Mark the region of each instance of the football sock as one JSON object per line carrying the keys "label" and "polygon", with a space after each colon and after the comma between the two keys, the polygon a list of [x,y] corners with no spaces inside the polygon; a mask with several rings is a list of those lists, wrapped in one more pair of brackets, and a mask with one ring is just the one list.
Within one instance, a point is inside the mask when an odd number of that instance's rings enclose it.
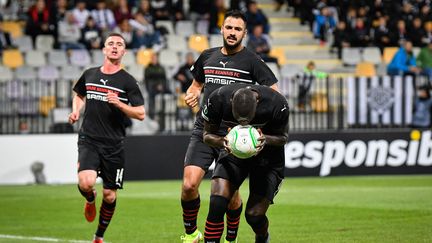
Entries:
{"label": "football sock", "polygon": [[79,191],[84,198],[85,196],[85,198],[88,202],[92,202],[96,199],[95,198],[93,190],[89,190],[91,191],[86,192],[81,189],[79,185],[78,186]]}
{"label": "football sock", "polygon": [[116,200],[112,203],[110,204],[106,202],[103,199],[100,209],[99,222],[97,230],[95,234],[98,237],[103,237],[105,231],[109,224],[115,210],[116,204]]}
{"label": "football sock", "polygon": [[240,207],[236,209],[228,209],[226,213],[227,225],[227,231],[226,238],[224,238],[228,241],[234,241],[237,236],[240,221],[240,217],[242,210],[242,205],[244,204],[240,204]]}
{"label": "football sock", "polygon": [[181,200],[181,203],[183,211],[183,220],[186,234],[192,234],[197,228],[197,218],[200,206],[200,197],[198,196],[199,197],[190,201],[185,201]]}
{"label": "football sock", "polygon": [[253,230],[257,236],[267,236],[268,232],[269,221],[265,215],[254,216],[246,214],[246,216],[245,214],[246,220]]}
{"label": "football sock", "polygon": [[204,238],[205,236],[205,242],[209,242],[216,243],[220,242],[220,239],[224,230],[224,215],[227,209],[228,204],[229,200],[224,197],[215,195],[211,195],[210,200],[209,212],[207,218],[205,229]]}

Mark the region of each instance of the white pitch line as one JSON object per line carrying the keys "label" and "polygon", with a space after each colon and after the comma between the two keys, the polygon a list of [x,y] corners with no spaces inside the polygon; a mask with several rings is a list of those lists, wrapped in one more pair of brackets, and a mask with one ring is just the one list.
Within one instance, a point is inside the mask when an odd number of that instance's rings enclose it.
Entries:
{"label": "white pitch line", "polygon": [[0,234],[0,238],[6,239],[23,240],[36,241],[55,242],[61,242],[80,243],[88,243],[91,241],[75,240],[70,240],[54,238],[46,237],[32,237],[16,235],[10,235]]}

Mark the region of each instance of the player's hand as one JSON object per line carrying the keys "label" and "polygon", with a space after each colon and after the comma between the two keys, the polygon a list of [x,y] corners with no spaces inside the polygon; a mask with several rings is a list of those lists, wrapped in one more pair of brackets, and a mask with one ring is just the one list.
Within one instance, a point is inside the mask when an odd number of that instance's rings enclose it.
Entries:
{"label": "player's hand", "polygon": [[192,93],[186,93],[185,98],[184,97],[185,101],[185,102],[188,106],[192,108],[198,105],[198,95],[195,95],[197,94],[190,92]]}
{"label": "player's hand", "polygon": [[73,124],[79,120],[80,114],[79,112],[73,112],[69,114],[68,120],[70,124]]}
{"label": "player's hand", "polygon": [[232,153],[232,152],[228,144],[229,144],[229,141],[227,137],[225,136],[223,139],[223,146],[226,151],[230,154]]}
{"label": "player's hand", "polygon": [[257,154],[263,149],[266,143],[266,139],[264,134],[262,133],[261,129],[257,129],[260,134],[260,137],[257,139],[259,143],[256,147],[257,149]]}
{"label": "player's hand", "polygon": [[118,94],[113,92],[108,92],[107,95],[107,99],[108,103],[112,104],[118,107],[120,102],[119,97],[118,99]]}

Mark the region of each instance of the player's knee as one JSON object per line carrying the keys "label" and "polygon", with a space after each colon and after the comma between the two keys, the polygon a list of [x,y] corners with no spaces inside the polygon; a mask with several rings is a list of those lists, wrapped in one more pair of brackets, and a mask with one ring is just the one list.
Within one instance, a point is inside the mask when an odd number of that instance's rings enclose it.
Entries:
{"label": "player's knee", "polygon": [[189,195],[193,195],[197,193],[198,193],[199,183],[199,182],[192,180],[185,180],[183,183],[183,188],[182,186],[183,193]]}
{"label": "player's knee", "polygon": [[253,228],[259,228],[266,223],[267,219],[268,218],[264,215],[253,215],[246,213],[245,216],[247,223]]}
{"label": "player's knee", "polygon": [[116,199],[116,192],[114,190],[104,189],[103,192],[103,200],[108,203],[110,204],[114,202]]}
{"label": "player's knee", "polygon": [[227,208],[229,200],[226,198],[222,196],[216,195],[211,195],[210,197],[209,214],[209,218],[210,220],[221,219],[222,217],[222,220]]}
{"label": "player's knee", "polygon": [[87,191],[91,191],[93,189],[94,185],[91,180],[88,180],[84,179],[79,181],[79,186],[81,190],[87,192]]}
{"label": "player's knee", "polygon": [[236,209],[240,207],[242,203],[242,201],[239,193],[237,192],[236,192],[231,199],[228,206],[229,209]]}

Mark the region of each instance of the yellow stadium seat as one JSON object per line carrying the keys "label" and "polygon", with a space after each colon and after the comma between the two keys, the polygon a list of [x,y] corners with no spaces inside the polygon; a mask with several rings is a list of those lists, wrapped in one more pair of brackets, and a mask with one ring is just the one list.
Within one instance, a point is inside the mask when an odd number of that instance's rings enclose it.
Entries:
{"label": "yellow stadium seat", "polygon": [[328,99],[325,93],[313,93],[311,99],[311,107],[314,112],[328,112]]}
{"label": "yellow stadium seat", "polygon": [[376,69],[373,63],[367,62],[361,62],[356,65],[355,76],[360,77],[371,77],[376,76]]}
{"label": "yellow stadium seat", "polygon": [[47,117],[52,109],[56,107],[56,97],[54,96],[44,96],[40,97],[39,107],[39,111],[43,116]]}
{"label": "yellow stadium seat", "polygon": [[5,32],[9,32],[11,35],[11,37],[15,39],[20,37],[23,36],[23,28],[19,22],[13,21],[5,21],[1,23],[2,27]]}
{"label": "yellow stadium seat", "polygon": [[191,35],[188,40],[188,45],[190,50],[191,49],[200,53],[205,50],[209,48],[209,43],[207,37],[204,35]]}
{"label": "yellow stadium seat", "polygon": [[286,64],[287,62],[284,49],[283,48],[275,47],[277,48],[272,48],[269,54],[269,56],[276,58],[277,58],[278,62],[279,65],[281,66]]}
{"label": "yellow stadium seat", "polygon": [[11,68],[16,68],[24,65],[24,59],[22,53],[18,50],[14,49],[10,49],[8,50],[4,50],[3,53],[2,59],[3,65],[8,67]]}
{"label": "yellow stadium seat", "polygon": [[150,63],[153,54],[153,50],[151,49],[139,49],[136,54],[136,59],[137,63],[141,65],[146,66]]}
{"label": "yellow stadium seat", "polygon": [[385,64],[389,64],[393,58],[396,52],[398,51],[399,47],[385,47],[383,51],[383,61]]}

